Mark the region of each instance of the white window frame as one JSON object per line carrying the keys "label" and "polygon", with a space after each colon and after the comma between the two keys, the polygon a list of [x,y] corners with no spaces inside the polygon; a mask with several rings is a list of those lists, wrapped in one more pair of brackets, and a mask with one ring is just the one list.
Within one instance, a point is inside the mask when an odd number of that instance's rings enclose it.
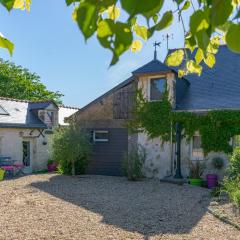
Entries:
{"label": "white window frame", "polygon": [[203,150],[201,147],[200,149],[202,152],[202,156],[200,157],[194,156],[193,151],[193,138],[196,137],[202,137],[198,134],[194,134],[192,138],[191,139],[190,150],[191,160],[196,161],[200,161],[204,160],[204,155]]}
{"label": "white window frame", "polygon": [[94,130],[93,133],[93,141],[96,142],[108,142],[109,140],[109,138],[105,139],[107,138],[97,139],[96,138],[96,133],[104,133],[109,134],[109,131],[105,130]]}
{"label": "white window frame", "polygon": [[[148,97],[148,101],[152,102],[161,101],[162,101],[162,99],[156,100],[151,100],[151,80],[154,79],[161,79],[162,77],[163,81],[165,79],[167,85],[168,83],[167,75],[161,75],[159,76],[155,76],[149,77],[147,83],[148,81],[147,88],[148,88],[147,91]],[[168,86],[165,87],[168,88]]]}

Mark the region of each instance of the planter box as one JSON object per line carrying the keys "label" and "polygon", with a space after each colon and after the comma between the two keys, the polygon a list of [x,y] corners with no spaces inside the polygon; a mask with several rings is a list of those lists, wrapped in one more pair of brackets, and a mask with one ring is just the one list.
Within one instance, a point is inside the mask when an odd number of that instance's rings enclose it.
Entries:
{"label": "planter box", "polygon": [[201,179],[194,179],[190,178],[189,181],[189,183],[190,185],[199,186],[201,187],[203,184],[203,180]]}

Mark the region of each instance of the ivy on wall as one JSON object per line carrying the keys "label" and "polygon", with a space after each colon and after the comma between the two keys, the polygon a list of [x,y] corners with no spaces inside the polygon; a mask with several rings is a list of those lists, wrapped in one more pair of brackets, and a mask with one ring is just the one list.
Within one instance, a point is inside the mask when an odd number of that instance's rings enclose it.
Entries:
{"label": "ivy on wall", "polygon": [[138,90],[136,97],[136,103],[133,112],[133,118],[128,121],[128,127],[131,133],[143,132],[147,133],[150,138],[155,138],[160,137],[164,141],[170,141],[171,135],[175,133],[175,125],[177,122],[181,123],[183,130],[183,136],[189,139],[197,132],[201,135],[202,145],[205,155],[212,151],[219,152],[231,153],[233,149],[231,142],[232,137],[240,134],[240,111],[232,110],[214,110],[203,113],[183,112],[177,112],[172,110],[172,107],[168,99],[168,93],[166,93],[161,101],[148,102],[144,97],[141,90]]}

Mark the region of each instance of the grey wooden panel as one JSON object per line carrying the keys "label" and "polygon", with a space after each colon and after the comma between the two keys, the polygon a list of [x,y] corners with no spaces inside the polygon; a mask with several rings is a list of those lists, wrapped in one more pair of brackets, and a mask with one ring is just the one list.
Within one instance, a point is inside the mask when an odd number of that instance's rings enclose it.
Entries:
{"label": "grey wooden panel", "polygon": [[89,129],[90,131],[99,130],[105,130],[109,132],[109,142],[93,142],[93,147],[92,151],[93,151],[87,171],[88,174],[108,175],[113,176],[123,176],[122,169],[122,165],[123,155],[128,149],[128,134],[127,129],[121,128],[101,128],[99,129]]}

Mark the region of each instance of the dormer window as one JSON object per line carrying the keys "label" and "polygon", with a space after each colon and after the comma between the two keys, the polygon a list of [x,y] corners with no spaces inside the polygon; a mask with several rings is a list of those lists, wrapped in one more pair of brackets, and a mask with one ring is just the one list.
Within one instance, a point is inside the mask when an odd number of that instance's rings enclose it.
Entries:
{"label": "dormer window", "polygon": [[150,79],[150,101],[155,101],[162,100],[165,92],[166,90],[166,82],[167,84],[166,78],[154,78]]}

